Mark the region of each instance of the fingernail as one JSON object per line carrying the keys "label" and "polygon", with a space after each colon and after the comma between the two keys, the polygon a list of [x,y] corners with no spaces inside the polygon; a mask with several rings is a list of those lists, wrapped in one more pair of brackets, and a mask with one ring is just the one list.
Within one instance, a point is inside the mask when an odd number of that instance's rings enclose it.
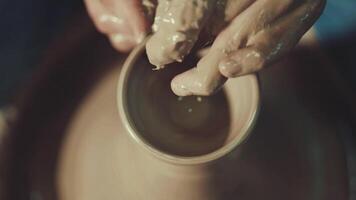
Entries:
{"label": "fingernail", "polygon": [[110,40],[112,44],[116,49],[120,51],[127,52],[131,50],[135,45],[135,43],[133,39],[129,36],[122,34],[113,34],[111,35],[110,36]]}
{"label": "fingernail", "polygon": [[237,76],[242,70],[241,66],[240,65],[236,60],[232,59],[228,59],[221,62],[220,61],[219,67],[221,74],[228,78],[231,77]]}
{"label": "fingernail", "polygon": [[112,38],[113,42],[118,43],[126,42],[128,41],[132,41],[132,38],[128,37],[130,36],[125,36],[125,35],[118,33],[120,34],[116,34],[112,35]]}
{"label": "fingernail", "polygon": [[113,15],[109,15],[106,14],[102,15],[101,15],[99,19],[100,22],[103,23],[109,22],[119,25],[123,25],[124,23],[123,19]]}
{"label": "fingernail", "polygon": [[178,96],[188,96],[193,94],[182,84],[177,83],[174,79],[171,83],[171,88],[173,92],[174,93]]}
{"label": "fingernail", "polygon": [[133,34],[132,30],[129,28],[127,28],[127,24],[122,18],[112,15],[104,14],[100,16],[98,22],[98,28],[100,32],[107,34],[113,34],[117,33],[128,34]]}
{"label": "fingernail", "polygon": [[171,63],[175,61],[170,57],[166,48],[168,48],[166,46],[161,44],[163,40],[162,41],[162,36],[158,34],[155,34],[147,41],[146,46],[146,51],[149,61],[152,65],[159,66],[163,66]]}

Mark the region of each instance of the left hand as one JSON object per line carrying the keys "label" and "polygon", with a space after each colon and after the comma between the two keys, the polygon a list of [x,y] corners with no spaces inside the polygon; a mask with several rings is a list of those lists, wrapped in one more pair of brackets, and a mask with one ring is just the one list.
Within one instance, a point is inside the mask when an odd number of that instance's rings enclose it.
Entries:
{"label": "left hand", "polygon": [[89,14],[98,30],[106,35],[115,49],[122,52],[128,52],[144,39],[146,35],[150,30],[151,23],[153,19],[153,15],[156,4],[154,0],[84,0],[86,6]]}

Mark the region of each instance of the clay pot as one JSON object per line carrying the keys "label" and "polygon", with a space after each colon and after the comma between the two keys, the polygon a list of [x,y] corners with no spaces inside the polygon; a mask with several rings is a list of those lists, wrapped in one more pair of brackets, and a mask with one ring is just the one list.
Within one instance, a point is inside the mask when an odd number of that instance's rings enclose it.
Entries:
{"label": "clay pot", "polygon": [[190,199],[201,200],[216,199],[224,194],[236,191],[239,175],[238,171],[239,157],[239,148],[253,129],[259,105],[259,93],[258,80],[254,74],[237,79],[230,79],[224,86],[221,91],[210,97],[176,97],[170,89],[170,80],[178,73],[183,71],[190,64],[184,63],[171,65],[160,71],[153,71],[145,54],[145,44],[141,44],[128,57],[121,72],[118,87],[118,105],[121,121],[124,126],[123,137],[127,137],[127,146],[131,153],[125,162],[127,166],[120,171],[126,176],[140,181],[131,182],[122,180],[121,193],[125,199],[132,199],[163,200],[168,198],[172,200],[181,200]]}
{"label": "clay pot", "polygon": [[[319,108],[317,98],[306,90],[302,91],[297,88],[304,77],[305,83],[316,83],[322,80],[309,79],[302,73],[290,69],[301,69],[287,66],[288,61],[264,73],[261,93],[264,97],[261,111],[254,128],[259,96],[256,77],[252,75],[232,80],[224,90],[229,107],[228,131],[222,142],[213,134],[206,138],[203,133],[177,138],[178,129],[170,124],[181,122],[186,128],[191,120],[183,121],[203,103],[216,100],[203,98],[200,103],[194,98],[180,100],[170,92],[169,81],[174,75],[184,70],[184,66],[190,67],[195,62],[193,58],[187,59],[193,62],[169,66],[164,71],[153,72],[144,55],[144,51],[141,45],[130,55],[120,73],[121,63],[116,63],[113,68],[91,92],[71,122],[70,128],[66,131],[68,136],[61,148],[61,155],[58,168],[57,181],[59,197],[63,200],[129,199],[135,200],[144,199],[217,200],[244,199],[248,200],[259,199],[292,199],[296,200],[307,199],[347,199],[345,168],[345,164],[339,141],[334,134],[336,129],[332,123],[323,122],[316,118],[312,117],[313,109]],[[183,104],[185,100],[195,105],[191,113],[187,107],[182,106],[186,112],[180,113],[182,121],[177,121],[170,113],[170,109]],[[204,124],[213,129],[210,119],[200,115],[194,115],[196,122],[209,122]],[[308,104],[298,104],[295,94],[304,98]],[[117,75],[120,74],[118,89],[116,89]],[[232,88],[237,91],[230,97]],[[116,105],[114,98],[118,95]],[[151,121],[147,125],[144,120]],[[218,119],[228,119],[222,116]],[[193,125],[190,130],[196,130]],[[215,136],[213,141],[208,139]],[[147,127],[152,124],[156,127]],[[300,62],[304,64],[311,62]]]}
{"label": "clay pot", "polygon": [[[110,168],[114,167],[115,175],[110,181],[116,186],[116,191],[109,192],[111,198],[124,199],[137,199],[158,200],[163,199],[180,200],[191,199],[198,200],[221,199],[222,194],[229,194],[235,192],[239,183],[238,179],[241,175],[238,169],[240,147],[252,130],[255,122],[259,105],[259,94],[258,81],[255,75],[251,75],[229,81],[220,92],[211,97],[176,97],[171,90],[169,83],[173,76],[189,67],[188,63],[177,64],[168,66],[167,70],[153,71],[146,57],[144,43],[136,48],[127,59],[120,73],[117,95],[119,118],[115,117],[118,130],[105,130],[116,136],[112,141],[116,150],[109,152],[107,156],[116,159],[115,164],[92,160],[94,162],[100,162]],[[69,143],[64,148],[62,167],[59,175],[61,190],[64,199],[72,199],[76,192],[78,199],[96,199],[92,196],[88,197],[85,193],[93,195],[91,191],[79,192],[81,184],[87,185],[90,181],[85,181],[88,177],[79,176],[72,170],[79,165],[73,166],[73,161],[79,157],[73,155],[73,151],[78,152],[76,148],[84,142],[77,138],[70,137]],[[88,163],[83,169],[90,171],[93,163]],[[68,181],[76,183],[74,187],[68,187]],[[89,155],[92,150],[84,148],[85,154]],[[102,131],[101,127],[92,127],[98,131]]]}

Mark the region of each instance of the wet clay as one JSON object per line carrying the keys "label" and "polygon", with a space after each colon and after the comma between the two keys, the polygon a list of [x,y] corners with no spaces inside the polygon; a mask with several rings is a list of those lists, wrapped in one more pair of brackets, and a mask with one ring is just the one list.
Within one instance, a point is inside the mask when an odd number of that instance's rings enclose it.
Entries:
{"label": "wet clay", "polygon": [[[156,67],[149,62],[145,47],[145,43],[143,43],[135,48],[125,62],[122,73],[119,80],[118,95],[118,102],[119,112],[130,133],[134,140],[157,155],[162,154],[172,157],[178,156],[182,158],[191,157],[197,158],[207,156],[211,159],[218,157],[229,151],[230,148],[243,140],[248,133],[243,127],[251,125],[249,120],[255,116],[258,103],[258,88],[256,80],[254,76],[244,78],[227,82],[222,90],[214,95],[207,97],[194,96],[186,97],[176,96],[171,90],[169,86],[172,78],[185,71],[196,62],[199,58],[193,55],[189,55],[182,63],[170,63],[167,69],[162,69],[159,73],[154,70]],[[184,159],[184,162],[192,162]]]}
{"label": "wet clay", "polygon": [[166,70],[162,70],[158,73],[151,69],[153,66],[145,59],[138,63],[128,76],[127,103],[127,112],[131,120],[131,124],[145,141],[159,150],[168,154],[182,156],[197,156],[210,153],[220,148],[237,136],[238,132],[231,132],[231,116],[229,103],[225,91],[222,90],[216,94],[209,97],[198,97],[194,96],[184,97],[179,97],[173,94],[169,86],[172,77],[186,69],[185,67],[177,66],[171,66]]}
{"label": "wet clay", "polygon": [[[212,38],[218,34],[236,14],[242,11],[252,1],[237,1],[221,0],[217,1],[207,0],[197,0],[173,1],[161,0],[158,5],[155,19],[152,28],[155,33],[146,44],[148,57],[151,63],[159,69],[164,68],[165,65],[176,61],[181,62],[184,58],[191,50],[194,45],[203,32],[205,38]],[[182,96],[186,96],[194,94],[209,95],[216,89],[226,81],[225,77],[221,76],[217,67],[220,59],[223,56],[221,52],[214,52],[210,55],[215,58],[215,68],[198,67],[186,73],[177,80],[173,81],[171,87],[175,94]],[[202,27],[208,22],[209,26]]]}
{"label": "wet clay", "polygon": [[198,95],[211,95],[225,83],[226,79],[253,73],[272,63],[294,47],[302,36],[312,24],[322,7],[322,1],[308,2],[281,1],[229,0],[212,1],[208,0],[187,0],[183,1],[173,0],[160,0],[153,27],[154,34],[146,44],[147,54],[151,63],[159,69],[172,62],[181,62],[185,55],[189,54],[193,46],[200,48],[214,42],[208,54],[199,61],[195,67],[174,78],[172,82],[172,89],[174,93],[181,96]]}
{"label": "wet clay", "polygon": [[[177,1],[165,0],[160,0],[157,9],[152,29],[155,34],[147,43],[147,52],[150,62],[159,68],[163,68],[167,64],[178,61],[181,62],[190,51],[201,34],[206,34],[205,38],[216,36],[239,11],[247,1],[219,0],[182,0]],[[208,22],[209,26],[204,27]]]}
{"label": "wet clay", "polygon": [[177,61],[182,61],[185,53],[190,51],[197,39],[200,31],[200,28],[209,17],[206,13],[210,13],[213,8],[213,0],[201,0],[193,1],[189,0],[177,1],[160,0],[158,5],[154,22],[152,28],[155,33],[154,35],[147,44],[147,52],[151,63],[159,68],[163,68],[167,64]]}

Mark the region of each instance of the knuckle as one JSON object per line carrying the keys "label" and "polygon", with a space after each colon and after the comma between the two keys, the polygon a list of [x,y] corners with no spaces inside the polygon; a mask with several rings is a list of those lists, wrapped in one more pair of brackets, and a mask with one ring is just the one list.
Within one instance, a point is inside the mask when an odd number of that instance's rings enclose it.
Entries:
{"label": "knuckle", "polygon": [[232,70],[224,70],[223,72],[222,70],[222,74],[226,77],[229,78],[233,78],[237,76],[237,74],[236,73],[231,71]]}
{"label": "knuckle", "polygon": [[214,80],[213,80],[209,82],[210,83],[206,82],[203,84],[202,85],[199,89],[199,91],[197,91],[197,95],[208,96],[212,95],[213,94],[221,87],[223,83],[218,79]]}
{"label": "knuckle", "polygon": [[255,61],[254,63],[254,67],[255,65],[257,70],[261,69],[265,66],[266,60],[265,58],[267,57],[259,50],[254,50],[255,51],[252,51],[253,56],[254,56]]}

